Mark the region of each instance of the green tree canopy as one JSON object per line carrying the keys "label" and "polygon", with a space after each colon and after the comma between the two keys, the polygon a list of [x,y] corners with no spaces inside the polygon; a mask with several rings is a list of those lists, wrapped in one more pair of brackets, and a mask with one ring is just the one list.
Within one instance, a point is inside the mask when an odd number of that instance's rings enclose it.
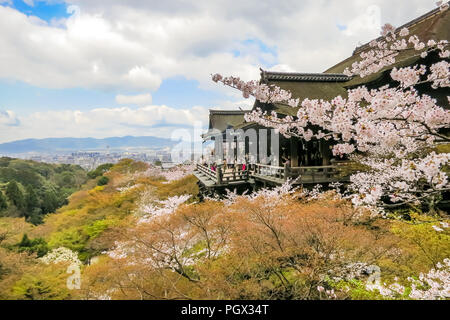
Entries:
{"label": "green tree canopy", "polygon": [[44,195],[42,201],[42,212],[45,214],[53,212],[60,206],[60,200],[58,196],[54,190],[47,190]]}
{"label": "green tree canopy", "polygon": [[[47,213],[54,212],[59,208],[67,203],[67,198],[82,187],[87,180],[87,172],[81,167],[77,165],[63,164],[49,164],[27,160],[0,157],[0,185],[6,185],[3,194],[6,198],[2,200],[0,195],[0,211],[2,211],[2,215],[13,216],[25,216],[27,221],[33,224],[40,224],[43,220],[43,216]],[[5,201],[7,206],[12,207],[5,211]]]}
{"label": "green tree canopy", "polygon": [[89,178],[94,179],[102,175],[114,166],[112,165],[114,164],[108,163],[106,164],[105,164],[98,166],[95,170],[91,171],[87,174]]}
{"label": "green tree canopy", "polygon": [[28,212],[32,212],[34,208],[40,207],[40,203],[37,195],[33,187],[34,186],[28,185],[26,187],[26,192],[25,205]]}
{"label": "green tree canopy", "polygon": [[23,194],[18,185],[16,181],[12,180],[14,181],[9,182],[6,191],[6,195],[11,203],[15,205],[18,209],[23,209],[25,205],[24,195]]}
{"label": "green tree canopy", "polygon": [[99,186],[103,186],[107,184],[108,184],[109,180],[109,178],[105,176],[102,176],[98,181],[97,185]]}
{"label": "green tree canopy", "polygon": [[3,192],[0,191],[0,211],[3,210],[7,209],[8,206],[6,197],[4,196]]}

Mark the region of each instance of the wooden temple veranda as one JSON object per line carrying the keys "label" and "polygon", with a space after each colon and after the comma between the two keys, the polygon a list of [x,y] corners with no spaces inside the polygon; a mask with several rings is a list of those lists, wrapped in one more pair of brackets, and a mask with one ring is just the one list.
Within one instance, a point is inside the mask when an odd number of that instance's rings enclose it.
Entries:
{"label": "wooden temple veranda", "polygon": [[[322,140],[307,141],[296,138],[285,138],[281,135],[261,134],[265,128],[255,123],[245,122],[244,115],[251,110],[210,110],[209,123],[209,131],[202,136],[204,141],[214,141],[213,161],[217,162],[213,169],[208,162],[199,163],[194,173],[198,179],[201,189],[211,192],[227,189],[254,189],[260,186],[279,185],[290,179],[296,179],[294,183],[303,185],[328,184],[334,182],[345,182],[349,180],[349,173],[345,174],[341,168],[345,167],[346,160],[333,158],[331,150],[333,142]],[[339,95],[343,97],[347,97],[347,90],[363,85],[369,88],[377,88],[386,84],[391,84],[390,71],[395,67],[403,67],[415,64],[422,64],[428,66],[439,60],[437,55],[429,54],[425,59],[411,54],[414,50],[399,55],[395,64],[365,78],[345,76],[342,72],[359,58],[360,53],[368,49],[368,44],[355,48],[352,56],[321,73],[292,73],[267,71],[261,70],[260,82],[269,85],[275,85],[291,92],[293,98],[330,100]],[[442,12],[437,8],[397,28],[397,32],[406,26],[412,34],[418,34],[422,40],[437,39],[450,39],[450,9]],[[263,104],[256,100],[252,110],[260,108],[268,113],[275,111],[279,117],[288,116],[296,117],[298,109],[280,104]],[[448,108],[448,88],[432,89],[428,84],[416,87],[420,93],[427,94],[436,99],[439,105]],[[215,155],[222,154],[222,158],[236,159],[239,147],[243,151],[245,159],[238,161],[233,171],[222,166],[223,159]],[[246,134],[250,132],[256,133],[256,140],[236,140],[225,133],[230,130],[242,132]],[[277,145],[278,151],[269,160],[269,155],[273,145]],[[252,151],[257,155],[249,159],[246,155]],[[267,145],[267,150],[263,150],[262,145]],[[240,169],[245,162],[245,170]],[[286,159],[290,159],[286,165]]]}
{"label": "wooden temple veranda", "polygon": [[[343,162],[333,158],[331,152],[331,144],[325,140],[315,141],[305,141],[295,138],[286,138],[281,135],[275,135],[271,133],[261,134],[263,130],[268,129],[253,123],[244,122],[244,114],[249,111],[234,110],[210,110],[209,130],[203,137],[205,141],[214,140],[214,150],[211,161],[197,164],[194,174],[198,178],[201,190],[211,193],[223,191],[225,189],[235,189],[244,190],[284,184],[289,178],[296,184],[308,185],[323,184],[341,181],[347,181],[348,177],[342,176],[338,171]],[[325,82],[345,80],[349,77],[339,75],[323,76],[311,79],[311,74],[291,74],[271,73],[263,71],[262,76],[269,81],[275,77],[278,81],[291,81],[294,76],[294,83],[307,83],[317,81]],[[250,146],[253,142],[248,139],[240,140],[226,135],[227,130],[240,130],[246,134],[251,130],[256,134],[256,146]],[[236,161],[233,169],[225,168],[222,162],[224,158]],[[239,147],[243,149],[244,160],[237,160],[237,151]],[[253,147],[257,156],[252,159],[247,157]],[[271,156],[275,138],[277,143],[277,152]],[[257,101],[254,107],[277,108],[277,106],[261,106]],[[223,151],[223,156],[214,158],[214,153],[218,154]],[[217,164],[213,171],[211,167],[212,162]],[[266,144],[266,150],[261,150],[262,144]],[[287,165],[283,159],[290,159]],[[241,168],[245,162],[245,171]],[[278,107],[277,112],[281,112]]]}
{"label": "wooden temple veranda", "polygon": [[[333,182],[349,180],[338,173],[343,161],[337,161],[331,157],[330,145],[325,141],[313,141],[307,142],[294,138],[287,139],[282,136],[278,135],[279,154],[268,163],[264,153],[261,153],[257,146],[258,156],[252,160],[246,159],[242,161],[237,161],[232,170],[222,165],[222,158],[215,160],[217,167],[211,168],[210,163],[198,163],[194,174],[199,180],[201,189],[211,192],[227,189],[255,189],[259,186],[271,186],[283,184],[289,179],[294,180],[296,184],[327,184]],[[251,128],[258,134],[264,128],[251,124],[230,125],[239,113],[243,120],[244,112],[229,112],[220,111],[218,116],[215,111],[211,110],[210,118],[218,118],[228,127],[241,129],[245,132]],[[230,159],[229,150],[235,151],[238,147],[239,141],[226,139],[223,133],[223,140],[219,142],[215,141],[215,150],[226,149],[226,157]],[[258,142],[266,138],[270,148],[273,137],[265,135],[262,137],[258,136]],[[245,154],[248,154],[250,148],[249,141],[244,141]],[[282,158],[290,158],[290,164],[283,164]],[[245,162],[245,171],[241,168]],[[209,140],[208,134],[203,137]],[[221,126],[215,125],[214,130]],[[227,117],[231,121],[226,121]],[[215,124],[214,119],[211,123]],[[221,143],[222,147],[217,145]]]}

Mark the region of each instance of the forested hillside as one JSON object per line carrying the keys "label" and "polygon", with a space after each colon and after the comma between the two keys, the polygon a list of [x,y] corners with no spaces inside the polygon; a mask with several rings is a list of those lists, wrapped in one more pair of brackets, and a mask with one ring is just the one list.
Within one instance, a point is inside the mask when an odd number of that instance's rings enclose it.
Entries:
{"label": "forested hillside", "polygon": [[87,173],[79,166],[62,164],[58,165],[49,164],[10,158],[0,158],[0,216],[7,217],[25,217],[26,221],[35,224],[41,223],[44,215],[51,213],[67,203],[67,198],[81,187],[87,180]]}
{"label": "forested hillside", "polygon": [[125,160],[109,168],[104,167],[89,175],[93,178],[69,198],[69,203],[52,214],[46,215],[42,224],[35,226],[25,221],[24,217],[0,217],[0,299],[440,299],[445,298],[448,291],[446,279],[450,268],[450,237],[448,216],[428,215],[413,209],[405,209],[388,217],[373,216],[370,211],[355,207],[335,191],[293,189],[289,184],[270,190],[263,189],[248,195],[229,194],[223,199],[214,198],[198,199],[197,181],[186,166],[165,171],[143,163]]}

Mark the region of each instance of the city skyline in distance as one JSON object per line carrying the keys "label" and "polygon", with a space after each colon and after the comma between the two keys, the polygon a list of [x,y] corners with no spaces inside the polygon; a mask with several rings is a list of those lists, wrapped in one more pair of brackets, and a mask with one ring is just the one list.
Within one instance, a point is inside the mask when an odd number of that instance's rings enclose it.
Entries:
{"label": "city skyline in distance", "polygon": [[172,139],[149,136],[122,136],[124,137],[92,138],[79,138],[73,137],[59,138],[27,139],[17,140],[0,144],[0,155],[6,155],[28,153],[54,153],[82,151],[119,151],[142,149],[162,149],[172,147],[180,142]]}

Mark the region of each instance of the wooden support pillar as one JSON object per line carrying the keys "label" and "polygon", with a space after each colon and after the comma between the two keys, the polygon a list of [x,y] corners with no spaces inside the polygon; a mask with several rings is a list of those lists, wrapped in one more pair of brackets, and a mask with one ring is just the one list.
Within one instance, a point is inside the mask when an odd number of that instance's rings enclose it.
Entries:
{"label": "wooden support pillar", "polygon": [[287,181],[290,175],[290,170],[289,170],[290,168],[288,164],[286,162],[284,165],[284,181]]}
{"label": "wooden support pillar", "polygon": [[215,143],[214,154],[213,161],[219,161],[220,157],[222,156],[224,151],[223,140],[217,139],[215,139]]}
{"label": "wooden support pillar", "polygon": [[314,165],[313,158],[314,149],[313,140],[312,142],[311,140],[307,142],[307,165],[312,166]]}
{"label": "wooden support pillar", "polygon": [[330,165],[331,155],[331,151],[329,147],[330,145],[328,141],[324,140],[320,140],[320,152],[322,156],[322,165],[326,166],[329,165]]}
{"label": "wooden support pillar", "polygon": [[257,146],[256,147],[256,160],[255,158],[256,163],[261,163],[260,158],[259,152],[260,148],[259,131],[260,130],[256,130],[256,138],[257,136],[256,142]]}
{"label": "wooden support pillar", "polygon": [[304,164],[305,166],[309,166],[310,164],[310,152],[309,142],[305,141],[304,142],[303,146],[304,158]]}
{"label": "wooden support pillar", "polygon": [[218,184],[222,184],[222,170],[220,166],[218,166],[216,170],[217,170],[216,172],[217,182]]}
{"label": "wooden support pillar", "polygon": [[291,138],[290,141],[291,156],[290,154],[291,162],[291,166],[294,167],[298,167],[299,165],[299,155],[298,140],[295,138]]}

